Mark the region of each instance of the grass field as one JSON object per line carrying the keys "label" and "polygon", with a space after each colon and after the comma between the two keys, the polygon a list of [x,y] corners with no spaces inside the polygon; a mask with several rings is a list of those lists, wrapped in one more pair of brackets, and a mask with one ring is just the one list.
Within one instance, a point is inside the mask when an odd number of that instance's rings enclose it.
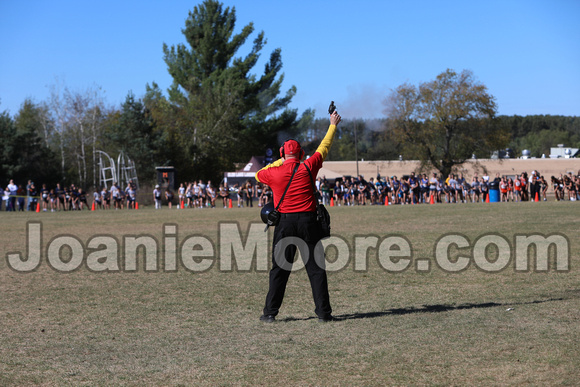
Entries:
{"label": "grass field", "polygon": [[[404,272],[387,272],[378,263],[378,249],[369,249],[367,270],[355,271],[352,260],[344,269],[328,274],[333,314],[342,320],[325,324],[317,321],[305,270],[292,273],[282,308],[275,324],[260,323],[259,318],[267,290],[267,271],[220,271],[217,263],[205,272],[192,272],[179,265],[177,271],[145,272],[142,258],[137,272],[93,272],[85,265],[70,273],[57,272],[46,263],[47,245],[59,235],[75,236],[84,246],[95,235],[108,235],[120,241],[127,235],[150,235],[162,244],[165,224],[176,224],[178,243],[195,234],[214,241],[216,257],[219,250],[219,222],[237,222],[245,233],[250,222],[259,222],[258,209],[153,210],[61,213],[0,213],[0,385],[136,385],[520,385],[578,385],[580,373],[580,204],[571,202],[444,205],[331,207],[333,233],[343,238],[352,249],[354,238],[371,234],[381,239],[393,235],[404,237],[412,247],[412,259],[429,258],[430,271],[418,271],[413,264]],[[458,273],[445,272],[435,264],[434,249],[438,239],[452,232],[464,236],[471,244],[480,236],[496,233],[511,243],[511,262],[504,270],[493,273],[482,271],[473,264]],[[568,239],[570,271],[555,271],[555,249],[550,249],[550,271],[517,272],[513,265],[514,235],[562,233]],[[6,256],[10,252],[26,252],[26,222],[42,222],[43,257],[37,271],[23,273],[10,269]],[[451,249],[452,262],[471,248]],[[491,262],[498,256],[493,247],[487,251]],[[330,261],[335,251],[328,249]],[[64,260],[69,250],[62,249]]]}

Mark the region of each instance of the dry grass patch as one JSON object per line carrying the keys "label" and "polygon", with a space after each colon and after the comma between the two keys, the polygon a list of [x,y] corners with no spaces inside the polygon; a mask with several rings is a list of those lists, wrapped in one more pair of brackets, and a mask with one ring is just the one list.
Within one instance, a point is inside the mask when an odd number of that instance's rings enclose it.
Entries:
{"label": "dry grass patch", "polygon": [[[352,245],[354,237],[370,233],[382,238],[388,235],[403,235],[413,246],[413,258],[430,258],[431,270],[423,274],[411,268],[399,273],[389,273],[378,265],[376,250],[369,250],[367,272],[354,272],[352,262],[343,270],[329,274],[330,292],[335,314],[343,320],[326,325],[316,321],[306,272],[293,273],[278,321],[272,325],[258,322],[267,289],[267,272],[219,272],[217,265],[204,273],[192,273],[180,266],[178,272],[145,272],[142,266],[137,272],[95,273],[84,268],[65,274],[54,271],[43,261],[38,271],[18,274],[6,266],[6,252],[26,250],[26,222],[41,219],[44,245],[60,234],[70,234],[84,242],[97,235],[152,235],[163,248],[163,224],[177,224],[179,241],[190,235],[201,235],[218,242],[218,221],[236,221],[245,233],[249,223],[257,221],[257,209],[158,211],[150,210],[44,214],[2,214],[0,274],[0,385],[345,385],[430,384],[474,385],[489,384],[577,384],[577,371],[580,366],[580,292],[578,203],[511,203],[487,205],[456,205],[331,208],[333,231]],[[569,272],[516,273],[511,266],[498,273],[488,274],[472,266],[460,273],[445,273],[434,264],[433,251],[435,241],[444,234],[461,233],[471,241],[486,233],[497,232],[512,241],[514,233],[562,233],[568,237],[571,259]]]}

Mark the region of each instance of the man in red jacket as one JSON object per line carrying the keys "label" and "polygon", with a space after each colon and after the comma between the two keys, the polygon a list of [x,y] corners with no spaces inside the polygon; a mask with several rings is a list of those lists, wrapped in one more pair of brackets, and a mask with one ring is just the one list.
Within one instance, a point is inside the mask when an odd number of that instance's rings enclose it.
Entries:
{"label": "man in red jacket", "polygon": [[[280,149],[280,159],[256,172],[256,180],[271,187],[274,198],[274,206],[281,214],[280,221],[274,232],[272,259],[273,263],[269,279],[269,288],[261,321],[274,322],[281,306],[297,247],[292,241],[301,240],[298,244],[308,246],[308,251],[301,252],[311,285],[315,306],[315,312],[321,322],[333,321],[329,299],[328,287],[323,252],[321,257],[315,257],[314,253],[316,245],[322,239],[322,232],[316,210],[317,205],[311,178],[315,179],[328,153],[341,118],[335,110],[331,115],[328,131],[315,153],[301,164],[304,154],[299,143],[292,139],[286,141]],[[278,205],[294,171],[294,175],[279,209]]]}

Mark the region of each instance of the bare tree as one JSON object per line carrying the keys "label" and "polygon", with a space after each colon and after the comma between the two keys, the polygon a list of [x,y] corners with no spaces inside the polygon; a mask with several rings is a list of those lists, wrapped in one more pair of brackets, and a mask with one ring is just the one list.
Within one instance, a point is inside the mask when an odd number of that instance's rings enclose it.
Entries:
{"label": "bare tree", "polygon": [[104,109],[105,111],[103,100],[101,94],[101,88],[97,87],[92,91],[93,97],[93,104],[88,118],[91,136],[92,154],[93,178],[93,187],[96,187],[97,181],[97,143],[101,133],[103,115]]}
{"label": "bare tree", "polygon": [[74,143],[73,143],[76,162],[80,185],[83,186],[86,182],[86,156],[85,145],[86,141],[85,130],[85,119],[89,107],[90,101],[86,94],[74,93],[67,89],[65,93],[66,99],[70,110],[71,126]]}
{"label": "bare tree", "polygon": [[63,181],[66,177],[65,164],[65,134],[67,130],[68,122],[68,108],[64,99],[62,85],[57,78],[56,84],[50,86],[50,91],[49,104],[53,118],[55,132],[58,134],[59,140],[59,146],[61,161],[61,174]]}
{"label": "bare tree", "polygon": [[45,129],[45,140],[48,145],[51,136],[58,135],[58,146],[60,153],[62,179],[66,179],[67,167],[75,166],[80,185],[85,186],[90,180],[95,186],[97,175],[96,167],[97,161],[97,145],[101,132],[104,108],[103,100],[101,96],[101,88],[97,86],[90,87],[83,91],[74,91],[58,82],[51,87],[50,101],[47,106],[52,116]]}
{"label": "bare tree", "polygon": [[445,177],[474,154],[481,156],[489,155],[493,151],[506,146],[509,140],[509,132],[495,120],[497,106],[494,98],[488,91],[487,87],[476,80],[472,72],[465,70],[460,73],[448,69],[432,81],[423,83],[418,86],[403,84],[390,93],[386,101],[386,113],[389,119],[389,125],[396,139],[402,144],[404,152],[412,157],[419,159],[423,165],[435,168]]}
{"label": "bare tree", "polygon": [[[73,152],[76,157],[77,166],[80,183],[83,187],[87,184],[88,180],[87,176],[90,169],[87,164],[92,163],[92,182],[94,187],[96,184],[96,145],[100,132],[101,113],[103,109],[103,104],[99,94],[100,86],[94,88],[90,88],[82,92],[72,92],[68,89],[65,93],[71,114],[70,114],[73,144],[74,148]],[[88,161],[87,148],[91,149],[92,153],[92,162]]]}
{"label": "bare tree", "polygon": [[38,105],[40,116],[39,116],[41,127],[38,129],[41,131],[40,135],[44,142],[45,147],[49,148],[55,128],[54,122],[50,115],[50,110],[49,106],[45,101]]}

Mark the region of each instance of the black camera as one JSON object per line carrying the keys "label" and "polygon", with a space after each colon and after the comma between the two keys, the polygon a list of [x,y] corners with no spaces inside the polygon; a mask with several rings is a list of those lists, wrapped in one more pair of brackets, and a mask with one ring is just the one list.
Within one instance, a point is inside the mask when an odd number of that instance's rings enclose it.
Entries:
{"label": "black camera", "polygon": [[266,223],[270,226],[276,226],[279,224],[281,215],[277,210],[272,210],[267,216],[268,222]]}
{"label": "black camera", "polygon": [[260,212],[261,218],[263,222],[267,225],[264,231],[267,231],[270,226],[278,226],[280,219],[280,213],[274,208],[273,202],[270,202],[263,206]]}

